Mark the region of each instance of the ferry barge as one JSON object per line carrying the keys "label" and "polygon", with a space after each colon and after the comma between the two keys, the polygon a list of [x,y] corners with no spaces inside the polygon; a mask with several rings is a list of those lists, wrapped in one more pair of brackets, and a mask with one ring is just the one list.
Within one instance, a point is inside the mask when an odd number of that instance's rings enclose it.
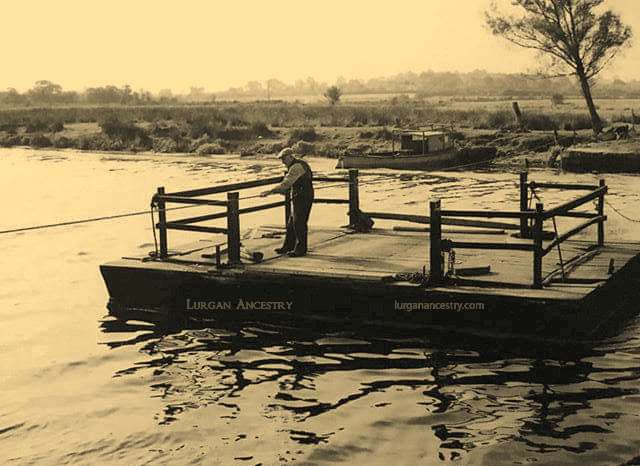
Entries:
{"label": "ferry barge", "polygon": [[[160,187],[152,200],[158,212],[159,251],[144,256],[123,258],[100,266],[110,296],[109,313],[118,318],[187,325],[209,325],[223,319],[288,321],[295,318],[382,323],[407,327],[426,326],[464,331],[579,339],[592,337],[612,319],[633,311],[640,287],[640,244],[605,242],[605,197],[608,188],[602,179],[598,185],[529,182],[526,172],[520,175],[520,207],[514,210],[452,210],[443,208],[439,200],[425,201],[425,215],[373,211],[360,206],[358,170],[349,170],[349,177],[316,177],[315,183],[344,183],[348,188],[347,198],[317,198],[314,202],[347,206],[348,225],[309,229],[309,255],[294,258],[272,252],[281,242],[285,224],[242,230],[240,216],[265,209],[282,209],[284,221],[290,212],[290,200],[240,207],[239,191],[279,183],[283,177],[277,177],[171,193]],[[573,200],[548,208],[541,202],[530,208],[530,193],[545,190],[570,190],[579,193]],[[175,220],[166,218],[169,203],[222,207],[221,212]],[[210,237],[182,247],[168,248],[168,233],[171,229],[204,233]],[[388,229],[372,227],[373,219],[392,220],[415,225]],[[569,218],[579,223],[564,232],[558,232],[556,219]],[[577,234],[592,226],[597,232],[593,242],[575,238]],[[211,221],[226,220],[226,226],[212,226]],[[226,193],[226,200],[210,197]],[[595,211],[584,210],[595,203]]]}

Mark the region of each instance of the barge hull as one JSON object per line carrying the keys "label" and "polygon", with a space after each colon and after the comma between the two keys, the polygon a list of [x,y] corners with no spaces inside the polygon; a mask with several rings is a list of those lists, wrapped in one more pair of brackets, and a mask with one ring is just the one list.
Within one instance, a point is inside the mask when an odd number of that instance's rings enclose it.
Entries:
{"label": "barge hull", "polygon": [[[508,334],[531,334],[569,338],[587,338],[615,316],[631,311],[640,289],[640,261],[633,246],[611,244],[573,273],[573,280],[565,283],[553,283],[538,291],[527,286],[530,257],[527,253],[504,256],[507,252],[487,256],[471,253],[457,255],[464,264],[491,262],[492,273],[486,277],[430,288],[397,275],[420,271],[430,256],[424,246],[424,235],[379,231],[366,234],[349,234],[336,230],[312,233],[310,255],[301,259],[266,254],[265,262],[220,270],[199,254],[161,261],[128,259],[102,265],[101,270],[110,294],[110,314],[121,319],[134,319],[165,323],[177,322],[192,325],[208,325],[219,320],[272,320],[276,322],[307,318],[325,320],[382,321],[389,325],[446,327],[457,330],[476,330]],[[255,245],[266,251],[273,245],[258,240]],[[612,257],[617,265],[611,275],[607,269]],[[574,251],[580,251],[585,245],[573,241]],[[545,266],[550,270],[557,265],[549,260]],[[399,253],[414,259],[408,260],[393,256]],[[501,273],[500,268],[506,261],[509,269]]]}

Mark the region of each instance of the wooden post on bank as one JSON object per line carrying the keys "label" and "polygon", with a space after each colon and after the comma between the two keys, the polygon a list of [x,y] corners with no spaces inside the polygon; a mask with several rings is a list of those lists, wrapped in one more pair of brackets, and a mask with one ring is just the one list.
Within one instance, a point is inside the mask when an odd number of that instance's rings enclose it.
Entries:
{"label": "wooden post on bank", "polygon": [[349,223],[353,228],[358,224],[359,202],[359,189],[358,174],[358,170],[352,169],[349,172]]}
{"label": "wooden post on bank", "polygon": [[167,231],[166,224],[166,206],[165,201],[161,198],[165,193],[165,187],[158,187],[157,190],[158,197],[157,204],[159,218],[158,219],[159,238],[160,248],[160,258],[165,259],[168,255]]}
{"label": "wooden post on bank", "polygon": [[543,287],[542,278],[542,264],[543,252],[542,248],[543,242],[543,235],[544,207],[542,203],[536,203],[536,212],[534,220],[533,233],[534,248],[533,267],[533,288],[540,289]]}
{"label": "wooden post on bank", "polygon": [[441,218],[441,200],[434,200],[430,202],[430,267],[429,284],[436,285],[443,283],[443,270],[441,245],[442,241]]}
{"label": "wooden post on bank", "polygon": [[521,111],[519,107],[519,105],[517,101],[513,101],[515,102],[512,102],[512,106],[516,121],[517,126],[521,129],[524,129],[524,124]]}
{"label": "wooden post on bank", "polygon": [[227,235],[228,257],[228,261],[230,265],[235,265],[240,263],[240,233],[239,210],[239,192],[229,192],[227,195]]}

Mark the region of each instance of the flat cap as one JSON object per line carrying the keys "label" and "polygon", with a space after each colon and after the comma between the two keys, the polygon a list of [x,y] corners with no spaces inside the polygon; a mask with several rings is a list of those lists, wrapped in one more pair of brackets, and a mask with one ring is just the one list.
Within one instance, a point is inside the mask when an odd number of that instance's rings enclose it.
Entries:
{"label": "flat cap", "polygon": [[277,158],[279,159],[283,159],[283,157],[288,156],[294,157],[294,151],[290,148],[288,147],[283,149],[278,153]]}

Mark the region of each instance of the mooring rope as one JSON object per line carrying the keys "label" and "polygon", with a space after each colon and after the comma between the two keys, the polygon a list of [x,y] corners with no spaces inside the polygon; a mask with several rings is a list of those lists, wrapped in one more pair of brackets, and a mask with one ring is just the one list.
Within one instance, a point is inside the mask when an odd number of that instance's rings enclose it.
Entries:
{"label": "mooring rope", "polygon": [[640,223],[640,219],[635,219],[627,216],[620,211],[607,200],[605,198],[605,203],[615,212],[624,219],[631,222],[636,223]]}
{"label": "mooring rope", "polygon": [[[6,230],[0,231],[0,234],[12,233],[49,228],[94,222],[129,217],[143,215],[148,215],[149,211],[145,210],[145,211],[132,212],[123,214],[119,214],[107,216],[85,219],[68,221],[52,224],[40,225]],[[199,205],[191,205],[185,206],[164,209],[167,210],[177,210],[198,207],[202,207]]]}

